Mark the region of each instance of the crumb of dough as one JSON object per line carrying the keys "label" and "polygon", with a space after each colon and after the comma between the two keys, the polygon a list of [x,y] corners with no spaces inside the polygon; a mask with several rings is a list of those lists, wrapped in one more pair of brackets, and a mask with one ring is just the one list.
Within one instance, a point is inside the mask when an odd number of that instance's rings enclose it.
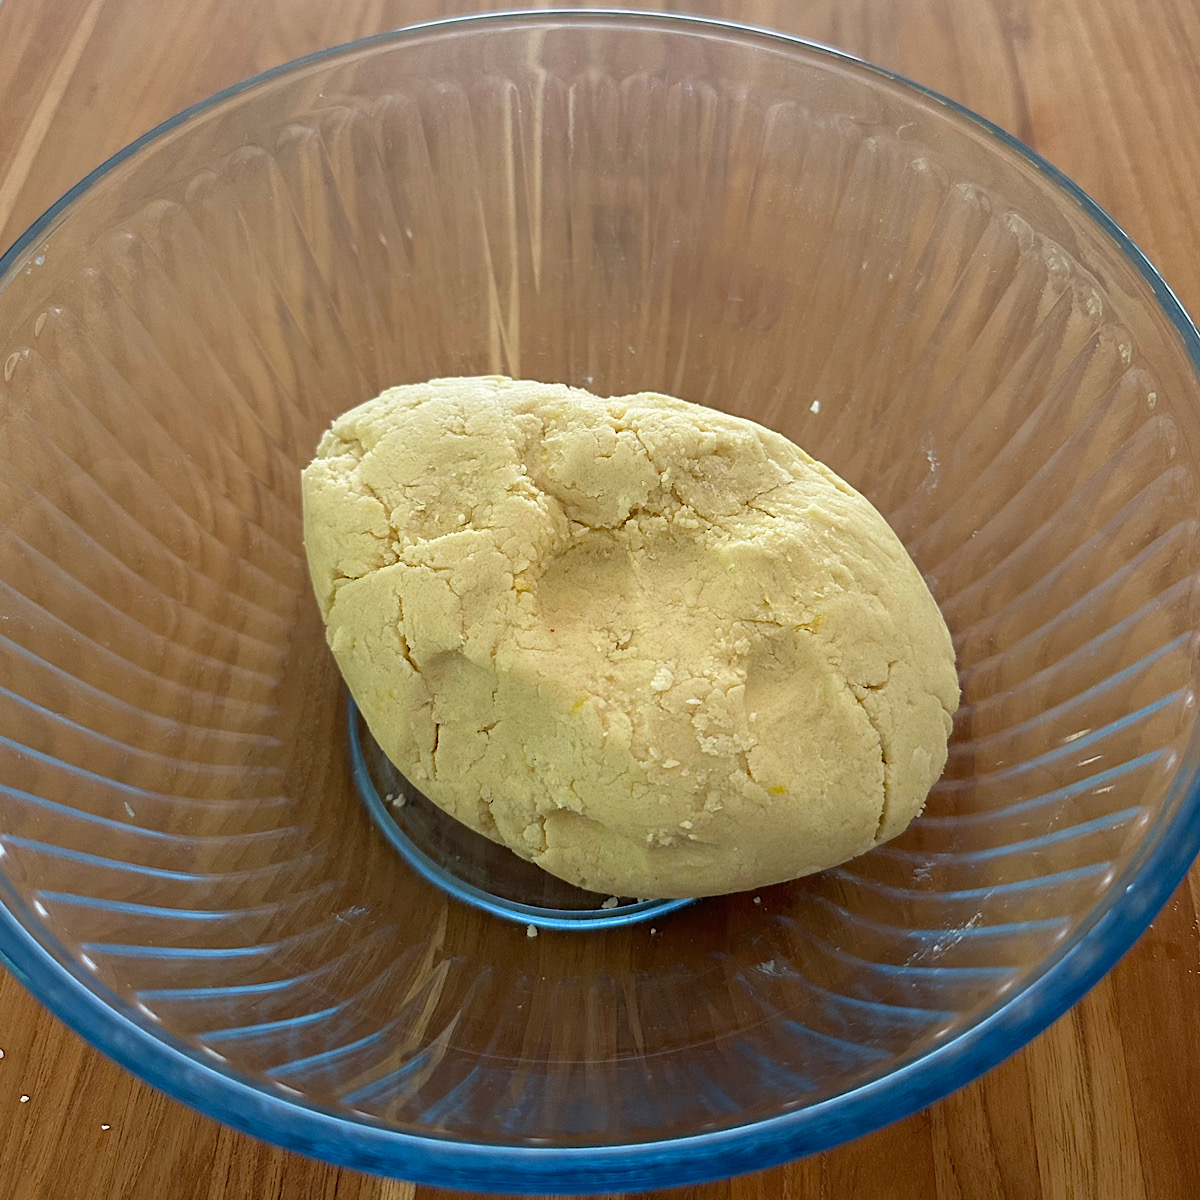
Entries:
{"label": "crumb of dough", "polygon": [[610,910],[616,908],[619,904],[619,898],[616,896],[610,896],[600,904],[600,908],[604,910]]}
{"label": "crumb of dough", "polygon": [[536,938],[539,933],[538,928],[532,924],[528,924],[526,927],[526,934],[527,938]]}
{"label": "crumb of dough", "polygon": [[605,894],[682,897],[759,888],[836,865],[898,834],[919,811],[942,769],[958,691],[952,643],[935,601],[897,537],[866,499],[785,438],[752,422],[656,393],[601,399],[579,389],[489,376],[399,386],[337,418],[303,477],[305,540],[314,586],[333,652],[375,738],[398,768],[448,814],[573,884]]}

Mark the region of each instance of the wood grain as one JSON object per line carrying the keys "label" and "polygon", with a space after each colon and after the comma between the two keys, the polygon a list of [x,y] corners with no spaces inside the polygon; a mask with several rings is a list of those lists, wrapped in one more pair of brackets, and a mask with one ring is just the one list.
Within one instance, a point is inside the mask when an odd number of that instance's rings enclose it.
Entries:
{"label": "wood grain", "polygon": [[[680,1200],[839,1200],[848,1196],[894,1200],[1169,1200],[1200,1195],[1200,1147],[1190,1115],[1200,1096],[1200,872],[1196,870],[1127,958],[1085,1000],[1021,1053],[932,1109],[829,1153],[758,1175],[680,1192]],[[974,108],[1033,144],[1091,192],[1149,253],[1189,308],[1200,305],[1200,47],[1200,7],[1190,0],[791,0],[696,0],[658,6],[754,21],[829,42],[908,74]],[[327,45],[417,20],[504,5],[456,0],[187,0],[60,0],[42,5],[11,0],[0,6],[0,241],[7,245],[54,199],[112,152],[172,113],[253,72]],[[311,1200],[429,1200],[450,1194],[336,1170],[256,1142],[200,1117],[141,1084],[64,1029],[6,975],[0,977],[0,1197],[13,1200]]]}

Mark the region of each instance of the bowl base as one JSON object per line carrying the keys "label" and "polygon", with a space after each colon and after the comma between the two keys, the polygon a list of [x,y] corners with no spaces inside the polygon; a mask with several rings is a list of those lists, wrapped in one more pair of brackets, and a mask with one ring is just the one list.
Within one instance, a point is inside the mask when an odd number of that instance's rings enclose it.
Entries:
{"label": "bowl base", "polygon": [[463,825],[434,804],[395,767],[374,739],[353,699],[348,699],[348,735],[354,783],[377,826],[410,867],[460,901],[505,920],[540,929],[578,930],[611,928],[661,918],[693,902],[688,899],[654,900],[607,896],[573,886]]}

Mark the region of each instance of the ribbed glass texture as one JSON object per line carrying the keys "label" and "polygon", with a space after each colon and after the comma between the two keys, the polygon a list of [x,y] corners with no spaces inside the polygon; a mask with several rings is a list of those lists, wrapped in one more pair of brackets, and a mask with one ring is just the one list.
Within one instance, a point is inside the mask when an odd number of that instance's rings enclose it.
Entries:
{"label": "ribbed glass texture", "polygon": [[[1026,151],[956,108],[869,67],[793,41],[695,20],[547,14],[451,23],[363,43],[283,70],[209,103],[120,157],[65,200],[3,261],[0,332],[0,951],[38,994],[100,1046],[177,1095],[262,1136],[368,1169],[482,1188],[580,1190],[681,1182],[759,1165],[861,1133],[949,1090],[1019,1046],[1116,960],[1178,880],[1196,848],[1197,478],[1200,433],[1194,332],[1159,278],[1094,206]],[[779,428],[862,490],[892,522],[928,579],[954,634],[964,692],[946,770],[921,819],[897,841],[818,878],[684,908],[658,925],[539,935],[454,901],[406,866],[370,819],[351,781],[345,695],[310,592],[300,536],[299,473],[332,416],[394,383],[492,371],[580,385],[602,394],[660,388]]]}

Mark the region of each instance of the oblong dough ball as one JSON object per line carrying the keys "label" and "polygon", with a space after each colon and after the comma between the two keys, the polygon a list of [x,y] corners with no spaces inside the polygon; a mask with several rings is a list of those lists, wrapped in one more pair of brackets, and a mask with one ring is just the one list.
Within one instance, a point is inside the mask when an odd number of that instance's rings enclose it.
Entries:
{"label": "oblong dough ball", "polygon": [[373,734],[398,768],[453,817],[575,885],[615,895],[673,897],[715,894],[763,886],[835,865],[900,832],[919,811],[943,767],[958,690],[950,636],[928,589],[897,537],[866,499],[783,437],[752,422],[651,392],[605,400],[566,386],[479,377],[397,387],[337,418],[303,477],[305,536],[312,576],[332,650]]}

